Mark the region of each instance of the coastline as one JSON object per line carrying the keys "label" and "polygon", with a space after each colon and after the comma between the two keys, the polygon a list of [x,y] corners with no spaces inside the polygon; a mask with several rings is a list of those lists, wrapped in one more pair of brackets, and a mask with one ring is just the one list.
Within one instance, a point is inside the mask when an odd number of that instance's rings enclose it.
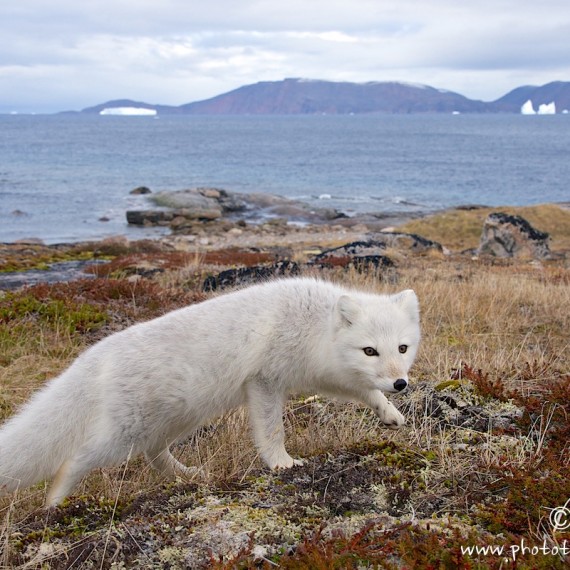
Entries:
{"label": "coastline", "polygon": [[[4,163],[10,165],[1,182],[2,199],[0,237],[2,243],[35,236],[50,244],[129,234],[129,239],[143,239],[150,230],[127,227],[124,210],[148,207],[140,204],[147,198],[128,194],[135,185],[146,184],[154,191],[209,185],[238,192],[264,192],[299,198],[317,207],[336,207],[348,213],[363,211],[423,213],[475,202],[496,205],[498,198],[509,204],[527,205],[539,197],[552,202],[568,198],[564,182],[568,177],[568,163],[554,159],[568,147],[568,131],[562,122],[481,116],[475,122],[466,117],[430,117],[418,116],[359,118],[319,117],[309,121],[300,118],[238,119],[194,118],[190,121],[151,121],[123,118],[31,119],[34,128],[21,128],[16,117],[6,135]],[[50,142],[44,149],[40,162],[32,151],[42,139]],[[75,161],[66,160],[66,148],[74,148]],[[193,153],[181,153],[186,141],[192,145]],[[127,155],[121,141],[129,141]]]}
{"label": "coastline", "polygon": [[[139,187],[129,192],[137,199],[136,208],[132,206],[121,213],[124,223],[123,231],[109,232],[105,216],[99,220],[100,233],[92,230],[89,236],[69,236],[64,239],[54,238],[52,233],[49,238],[39,233],[0,242],[6,244],[41,244],[57,246],[63,244],[102,241],[120,236],[131,240],[158,239],[182,233],[205,233],[217,235],[232,229],[248,227],[252,230],[267,225],[287,225],[293,232],[297,227],[340,226],[348,229],[365,223],[371,230],[380,231],[387,227],[400,225],[410,220],[426,216],[434,212],[426,210],[415,210],[411,212],[392,210],[347,213],[327,205],[327,199],[323,199],[322,205],[316,206],[305,201],[268,193],[251,193],[235,192],[217,188],[205,187],[153,193],[146,187]],[[24,213],[16,211],[11,215],[25,217]]]}
{"label": "coastline", "polygon": [[[349,213],[327,205],[328,198],[324,198],[321,205],[316,206],[303,200],[267,193],[245,193],[210,187],[202,187],[153,193],[147,187],[137,187],[129,193],[137,201],[121,213],[124,223],[123,231],[109,232],[105,225],[108,220],[104,217],[99,220],[101,233],[93,233],[88,237],[76,236],[61,240],[52,238],[46,239],[41,233],[7,241],[0,241],[2,246],[31,244],[53,246],[59,246],[117,239],[137,240],[173,240],[177,236],[196,236],[196,243],[202,246],[215,244],[224,245],[224,241],[244,241],[244,245],[253,244],[260,234],[274,234],[279,237],[290,233],[293,240],[300,241],[297,234],[310,233],[344,232],[351,234],[385,231],[439,215],[453,215],[457,212],[477,210],[484,212],[494,210],[525,211],[532,210],[535,206],[502,206],[492,207],[481,204],[466,204],[439,209],[419,209],[419,205],[409,204],[418,208],[409,212],[396,209],[374,210]],[[550,204],[565,209],[570,208],[570,201]],[[14,211],[12,215],[25,217],[24,212]],[[223,240],[224,235],[230,239]]]}
{"label": "coastline", "polygon": [[[546,204],[537,206],[493,208],[481,206],[466,206],[418,216],[387,215],[382,218],[377,215],[366,215],[350,218],[342,216],[336,217],[327,209],[322,214],[309,209],[311,221],[299,220],[300,214],[305,212],[304,205],[277,197],[263,196],[263,204],[279,202],[280,214],[284,213],[282,207],[285,202],[290,218],[250,208],[247,212],[249,223],[232,211],[229,216],[219,216],[214,219],[174,216],[167,223],[161,220],[156,224],[168,234],[133,240],[122,234],[97,240],[50,244],[33,239],[0,245],[0,290],[13,290],[26,285],[65,282],[77,279],[91,279],[108,272],[103,267],[116,258],[129,257],[130,271],[141,273],[164,270],[149,259],[153,256],[183,255],[188,263],[192,256],[198,257],[221,251],[225,263],[239,268],[244,252],[263,252],[275,260],[306,260],[329,249],[356,242],[377,241],[379,236],[407,234],[436,243],[444,256],[472,255],[478,246],[485,217],[496,210],[528,218],[533,225],[548,232],[553,256],[565,260],[570,254],[570,204]],[[398,250],[396,258],[408,254]],[[169,207],[161,206],[163,212]]]}

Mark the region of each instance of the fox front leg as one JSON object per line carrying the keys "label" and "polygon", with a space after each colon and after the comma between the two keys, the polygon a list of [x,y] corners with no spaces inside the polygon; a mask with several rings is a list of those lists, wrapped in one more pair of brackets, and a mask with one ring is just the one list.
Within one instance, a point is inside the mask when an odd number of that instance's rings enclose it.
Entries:
{"label": "fox front leg", "polygon": [[302,464],[301,460],[295,460],[287,453],[284,443],[285,437],[283,421],[283,407],[285,399],[284,394],[264,380],[260,379],[249,382],[247,386],[247,399],[251,424],[256,445],[263,460],[271,469],[288,468]]}
{"label": "fox front leg", "polygon": [[364,401],[364,403],[370,407],[386,426],[391,429],[398,429],[405,424],[405,418],[380,390],[375,390],[368,393]]}

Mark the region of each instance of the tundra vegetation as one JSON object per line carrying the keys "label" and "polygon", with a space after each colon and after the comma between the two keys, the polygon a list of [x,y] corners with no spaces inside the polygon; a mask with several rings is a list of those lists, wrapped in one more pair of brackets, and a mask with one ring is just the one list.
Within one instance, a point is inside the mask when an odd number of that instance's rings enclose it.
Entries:
{"label": "tundra vegetation", "polygon": [[413,287],[421,302],[423,340],[410,376],[412,388],[393,400],[408,419],[401,431],[386,430],[369,409],[303,394],[290,400],[286,413],[287,447],[292,455],[307,458],[303,466],[271,473],[263,467],[248,436],[247,411],[238,410],[218,419],[172,449],[183,463],[203,467],[203,480],[165,480],[137,456],[121,466],[92,472],[59,508],[44,510],[45,484],[0,499],[0,568],[278,568],[520,568],[568,568],[570,557],[570,516],[554,525],[551,510],[570,505],[570,285],[568,212],[550,206],[529,210],[528,220],[551,235],[551,260],[499,259],[464,252],[476,246],[484,215],[478,209],[416,221],[406,229],[440,242],[451,253],[387,250],[394,267],[304,267],[309,256],[341,242],[323,232],[309,235],[289,248],[264,247],[261,237],[257,249],[200,247],[178,252],[155,243],[111,241],[52,249],[39,246],[3,250],[4,270],[28,268],[55,260],[103,258],[111,262],[93,267],[94,277],[65,283],[41,284],[0,293],[0,421],[10,416],[38,387],[64,369],[86,346],[131,324],[221,292],[203,292],[203,280],[227,268],[265,264],[284,256],[298,263],[302,273],[386,294]]}

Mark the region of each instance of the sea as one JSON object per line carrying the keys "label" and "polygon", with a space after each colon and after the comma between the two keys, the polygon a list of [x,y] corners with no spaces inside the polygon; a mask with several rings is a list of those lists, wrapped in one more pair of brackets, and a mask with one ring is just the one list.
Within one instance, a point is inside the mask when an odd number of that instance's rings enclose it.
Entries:
{"label": "sea", "polygon": [[123,234],[132,239],[151,237],[164,230],[128,227],[125,214],[128,209],[151,208],[147,197],[129,194],[137,186],[148,186],[153,192],[198,187],[214,187],[230,191],[270,193],[303,200],[317,207],[335,208],[350,216],[363,212],[410,215],[424,214],[460,205],[520,205],[570,201],[570,115],[481,115],[203,116],[107,116],[72,114],[48,115],[0,115],[0,243],[38,237],[47,244],[97,239]]}

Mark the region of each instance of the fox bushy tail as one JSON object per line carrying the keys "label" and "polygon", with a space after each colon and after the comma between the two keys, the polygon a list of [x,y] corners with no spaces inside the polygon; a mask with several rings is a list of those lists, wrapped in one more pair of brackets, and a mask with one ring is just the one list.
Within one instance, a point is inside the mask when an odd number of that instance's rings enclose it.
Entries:
{"label": "fox bushy tail", "polygon": [[89,414],[89,404],[85,395],[81,389],[81,379],[73,378],[73,372],[69,370],[53,380],[33,396],[23,408],[0,427],[0,495],[11,492],[19,488],[24,488],[43,480],[52,478],[66,458],[70,457],[80,444],[84,433]]}

